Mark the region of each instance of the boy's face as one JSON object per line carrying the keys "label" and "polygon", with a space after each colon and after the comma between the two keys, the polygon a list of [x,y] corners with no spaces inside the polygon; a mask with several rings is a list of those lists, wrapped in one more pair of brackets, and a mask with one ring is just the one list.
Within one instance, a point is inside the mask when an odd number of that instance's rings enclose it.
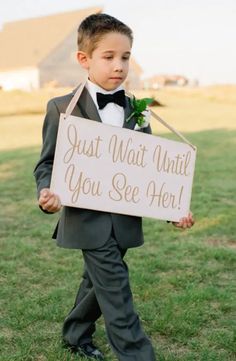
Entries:
{"label": "boy's face", "polygon": [[96,84],[106,90],[113,90],[115,89],[124,82],[127,76],[129,68],[129,60],[131,52],[131,42],[129,38],[125,35],[120,33],[115,32],[111,32],[103,36],[98,43],[96,48],[90,57],[86,52],[78,51],[77,56],[78,60],[82,66],[84,68],[88,70],[89,78],[92,82]]}

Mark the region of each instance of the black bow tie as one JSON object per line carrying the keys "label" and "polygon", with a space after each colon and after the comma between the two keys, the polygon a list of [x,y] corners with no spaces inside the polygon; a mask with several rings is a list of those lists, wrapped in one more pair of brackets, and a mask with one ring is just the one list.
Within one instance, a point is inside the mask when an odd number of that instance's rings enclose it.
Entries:
{"label": "black bow tie", "polygon": [[97,101],[99,108],[99,109],[103,109],[108,103],[112,102],[117,104],[125,108],[126,103],[125,98],[125,94],[124,90],[120,90],[112,94],[103,94],[98,92],[96,95],[97,95]]}

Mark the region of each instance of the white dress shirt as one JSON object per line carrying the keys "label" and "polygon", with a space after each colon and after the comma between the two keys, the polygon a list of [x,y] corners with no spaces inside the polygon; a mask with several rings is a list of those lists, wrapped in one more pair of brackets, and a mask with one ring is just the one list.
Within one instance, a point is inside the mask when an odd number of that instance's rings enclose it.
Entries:
{"label": "white dress shirt", "polygon": [[108,124],[113,126],[122,127],[124,122],[124,108],[115,103],[108,103],[103,109],[99,109],[97,102],[97,98],[96,93],[99,92],[105,94],[112,94],[116,92],[116,91],[123,90],[123,86],[120,86],[114,90],[110,91],[106,91],[106,90],[93,83],[89,80],[87,80],[86,85],[86,87],[89,93],[93,100],[95,105],[97,108],[99,115],[101,119],[104,124]]}

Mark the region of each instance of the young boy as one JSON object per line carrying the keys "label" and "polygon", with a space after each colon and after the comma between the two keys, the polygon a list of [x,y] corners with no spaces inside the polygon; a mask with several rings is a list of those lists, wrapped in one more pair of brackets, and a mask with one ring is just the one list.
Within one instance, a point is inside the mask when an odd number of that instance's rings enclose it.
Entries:
{"label": "young boy", "polygon": [[[103,354],[94,346],[92,338],[95,331],[95,321],[103,314],[110,345],[120,361],[156,361],[152,345],[142,329],[139,318],[134,309],[130,287],[127,266],[123,259],[128,248],[140,246],[143,242],[142,221],[140,217],[129,216],[85,209],[69,207],[63,207],[59,221],[53,237],[57,239],[59,247],[81,249],[85,261],[83,280],[81,284],[72,309],[66,318],[63,325],[62,336],[65,345],[79,356],[83,355],[93,359],[104,360]],[[116,126],[134,129],[136,123],[135,119],[125,122],[132,110],[129,100],[125,95],[122,85],[127,76],[133,38],[130,28],[118,20],[106,14],[98,14],[87,17],[78,28],[78,47],[77,58],[82,67],[88,71],[88,80],[77,104],[72,113],[74,115]],[[61,203],[59,197],[49,190],[60,113],[64,113],[74,94],[73,93],[49,101],[43,128],[43,145],[40,159],[34,171],[37,184],[40,208],[47,213],[55,213],[61,209]],[[193,223],[191,214],[175,225],[184,228],[191,227]],[[150,125],[140,131],[151,133]]]}

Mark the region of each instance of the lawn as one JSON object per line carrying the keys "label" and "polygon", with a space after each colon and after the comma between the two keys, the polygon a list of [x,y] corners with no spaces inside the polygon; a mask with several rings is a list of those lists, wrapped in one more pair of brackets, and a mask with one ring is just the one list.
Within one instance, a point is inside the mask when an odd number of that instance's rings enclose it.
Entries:
{"label": "lawn", "polygon": [[[191,207],[196,219],[196,224],[191,230],[182,231],[165,222],[149,219],[144,219],[145,245],[140,248],[129,250],[126,259],[130,269],[130,277],[136,306],[146,331],[151,338],[161,361],[236,361],[236,194],[235,190],[236,168],[236,130],[222,121],[215,129],[210,129],[211,122],[200,131],[185,133],[186,137],[198,147],[198,152]],[[19,146],[15,135],[15,146],[6,147],[0,151],[0,250],[1,254],[0,291],[1,314],[0,327],[0,361],[73,361],[79,359],[69,355],[61,348],[60,341],[61,325],[72,304],[80,281],[83,265],[80,251],[59,249],[50,238],[58,215],[44,215],[37,207],[35,186],[32,172],[40,150],[36,140],[29,139],[28,147],[23,141]],[[98,323],[95,342],[106,355],[106,361],[116,361],[107,343],[103,320]],[[169,100],[173,106],[164,108],[160,112],[174,114],[175,95]],[[222,99],[222,111],[228,107]],[[213,106],[214,100],[209,98],[209,107]],[[17,117],[11,114],[11,118],[17,123]],[[225,120],[231,122],[233,114]],[[216,107],[216,118],[220,110]],[[196,96],[200,103],[203,99]],[[205,108],[207,115],[211,111]],[[200,119],[204,117],[202,109]],[[6,113],[0,120],[6,119]],[[186,109],[190,110],[186,102]]]}

